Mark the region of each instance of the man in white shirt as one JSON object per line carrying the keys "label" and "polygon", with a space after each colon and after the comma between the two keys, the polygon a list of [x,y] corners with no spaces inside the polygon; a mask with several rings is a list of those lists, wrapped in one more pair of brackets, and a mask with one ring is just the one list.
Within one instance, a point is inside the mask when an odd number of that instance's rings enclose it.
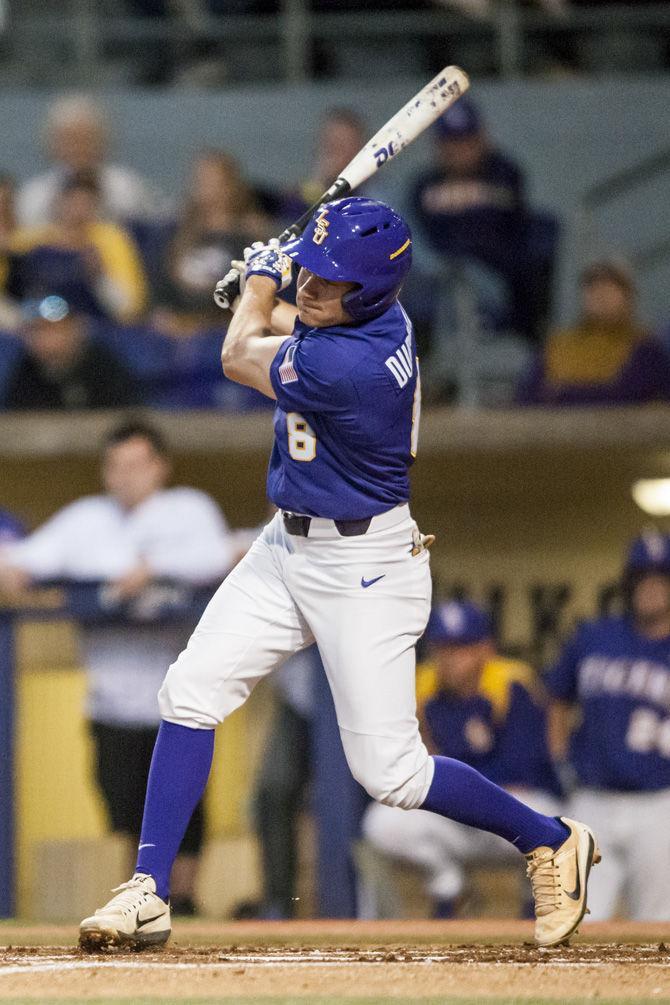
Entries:
{"label": "man in white shirt", "polygon": [[167,208],[166,201],[151,184],[130,168],[110,162],[107,158],[109,142],[109,125],[103,109],[87,95],[72,95],[59,98],[49,107],[45,129],[46,153],[53,164],[47,171],[28,180],[20,189],[17,199],[17,216],[21,226],[36,226],[51,222],[55,206],[64,184],[71,176],[85,171],[93,173],[97,178],[101,194],[101,213],[105,218],[119,222],[149,219],[164,216]]}
{"label": "man in white shirt", "polygon": [[[69,504],[24,540],[0,544],[0,590],[16,592],[34,583],[60,579],[98,584],[99,600],[109,614],[124,613],[129,618],[122,623],[100,621],[82,628],[83,660],[88,672],[87,712],[95,745],[97,778],[109,812],[112,830],[132,837],[133,859],[141,824],[145,788],[159,717],[157,694],[168,667],[185,644],[193,625],[156,624],[155,615],[175,603],[187,606],[189,591],[219,581],[232,566],[232,548],[227,524],[215,501],[200,491],[187,487],[166,488],[171,470],[165,444],[157,431],[141,422],[129,422],[115,429],[105,441],[101,466],[105,495],[85,497]],[[202,809],[198,807],[190,823],[174,873],[175,901],[189,911],[203,830]]]}

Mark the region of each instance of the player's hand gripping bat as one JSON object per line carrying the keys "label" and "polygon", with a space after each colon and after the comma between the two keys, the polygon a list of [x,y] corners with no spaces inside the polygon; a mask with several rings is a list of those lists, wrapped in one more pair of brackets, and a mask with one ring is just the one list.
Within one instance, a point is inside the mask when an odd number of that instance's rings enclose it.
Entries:
{"label": "player's hand gripping bat", "polygon": [[[448,66],[439,73],[394,115],[369,141],[350,162],[333,184],[302,216],[282,232],[278,241],[283,244],[302,233],[316,210],[325,202],[344,197],[367,180],[387,162],[395,157],[453,104],[470,86],[469,78],[463,70],[456,66]],[[239,280],[233,279],[219,282],[214,293],[214,299],[219,307],[227,310],[239,292]]]}

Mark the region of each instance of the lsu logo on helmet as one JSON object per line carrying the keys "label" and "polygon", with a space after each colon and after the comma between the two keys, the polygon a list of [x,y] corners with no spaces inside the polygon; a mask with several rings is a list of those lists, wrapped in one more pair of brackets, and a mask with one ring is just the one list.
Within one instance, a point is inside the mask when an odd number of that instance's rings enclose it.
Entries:
{"label": "lsu logo on helmet", "polygon": [[327,218],[328,208],[324,208],[321,213],[316,219],[314,233],[312,239],[315,244],[319,245],[323,243],[328,234],[328,229],[330,222]]}

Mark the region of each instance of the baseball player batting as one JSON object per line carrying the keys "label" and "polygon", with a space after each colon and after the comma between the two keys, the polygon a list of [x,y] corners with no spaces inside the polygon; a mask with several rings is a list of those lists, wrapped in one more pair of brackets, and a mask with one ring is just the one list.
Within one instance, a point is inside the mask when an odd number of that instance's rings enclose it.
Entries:
{"label": "baseball player batting", "polygon": [[[268,495],[279,511],[214,596],[186,648],[169,670],[158,697],[162,719],[151,768],[135,874],[102,909],[82,922],[80,942],[87,949],[126,942],[139,947],[164,943],[170,935],[169,881],[172,864],[190,816],[204,790],[210,769],[216,726],[245,701],[255,684],[295,652],[317,641],[332,691],[344,749],[352,774],[377,801],[407,809],[419,807],[504,837],[526,856],[535,901],[537,942],[550,946],[571,936],[585,913],[588,874],[599,854],[593,833],[581,822],[539,814],[459,760],[429,755],[418,731],[415,695],[415,643],[425,629],[430,610],[431,584],[427,543],[409,511],[409,470],[418,446],[420,387],[414,332],[397,296],[411,265],[412,239],[405,221],[385,203],[349,196],[320,206],[301,236],[284,244],[255,245],[245,251],[244,284],[221,354],[224,374],[275,399],[274,442],[268,473]],[[294,261],[299,267],[296,308],[278,300],[277,294],[289,285]]]}

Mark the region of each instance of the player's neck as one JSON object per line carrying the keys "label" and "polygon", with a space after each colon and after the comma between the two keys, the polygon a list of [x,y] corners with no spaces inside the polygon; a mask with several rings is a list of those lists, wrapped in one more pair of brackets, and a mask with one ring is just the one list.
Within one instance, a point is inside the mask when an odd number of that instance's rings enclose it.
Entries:
{"label": "player's neck", "polygon": [[125,498],[112,495],[115,500],[122,510],[128,513],[132,512],[138,509],[152,497],[163,489],[158,488],[154,488],[149,491],[145,492],[141,497]]}

